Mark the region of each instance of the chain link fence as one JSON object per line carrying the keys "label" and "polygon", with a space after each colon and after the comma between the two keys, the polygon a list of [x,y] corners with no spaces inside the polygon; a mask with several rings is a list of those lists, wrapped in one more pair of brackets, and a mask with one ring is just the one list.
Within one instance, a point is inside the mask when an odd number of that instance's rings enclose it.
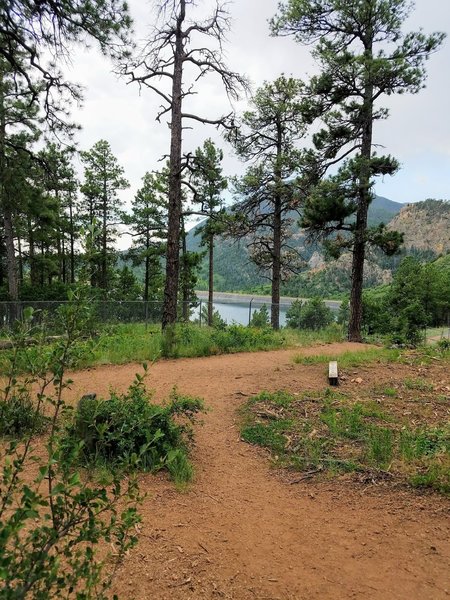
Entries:
{"label": "chain link fence", "polygon": [[[161,323],[163,306],[162,301],[95,301],[93,305],[93,321],[98,324],[142,323],[148,325]],[[45,316],[50,323],[59,306],[66,303],[62,301],[19,301],[17,302],[0,302],[0,330],[6,332],[10,331],[16,321],[22,320],[25,308],[30,307],[34,310],[33,319],[37,325]],[[229,324],[234,323],[249,325],[255,312],[265,306],[270,316],[271,304],[258,299],[252,299],[248,301],[224,300],[213,302],[213,310],[224,321]],[[183,314],[189,313],[189,321],[202,325],[207,325],[208,301],[201,299],[187,303],[187,312],[181,304],[179,307],[179,320],[183,321]],[[284,326],[286,319],[286,312],[291,304],[282,302],[279,306],[280,310],[280,324]]]}

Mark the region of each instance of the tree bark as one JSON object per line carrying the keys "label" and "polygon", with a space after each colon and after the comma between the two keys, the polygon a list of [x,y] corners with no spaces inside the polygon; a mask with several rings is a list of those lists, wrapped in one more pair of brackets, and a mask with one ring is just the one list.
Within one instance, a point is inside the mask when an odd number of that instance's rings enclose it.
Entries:
{"label": "tree bark", "polygon": [[69,212],[70,234],[70,281],[72,284],[75,283],[75,267],[74,244],[74,233],[73,212],[72,197],[70,191],[69,204]]}
{"label": "tree bark", "polygon": [[169,185],[168,227],[166,257],[166,274],[162,320],[162,329],[175,324],[177,319],[177,304],[179,280],[180,223],[182,206],[181,195],[181,163],[182,141],[182,91],[183,61],[184,55],[182,25],[185,18],[185,0],[180,0],[180,10],[177,21],[174,57],[174,68],[172,84],[171,131],[170,162]]}
{"label": "tree bark", "polygon": [[5,184],[6,168],[6,151],[5,147],[6,133],[6,121],[4,101],[3,74],[0,73],[0,197],[0,204],[3,211],[4,233],[5,238],[8,291],[11,301],[18,301],[18,281],[17,266],[14,245],[14,239],[13,218],[10,200],[7,196]]}
{"label": "tree bark", "polygon": [[150,233],[147,229],[146,236],[146,247],[145,268],[144,287],[144,291],[143,298],[144,302],[148,302],[149,295],[150,265],[150,258],[149,254],[150,244]]}
{"label": "tree bark", "polygon": [[103,183],[103,195],[102,218],[102,241],[101,264],[101,282],[100,286],[103,291],[104,299],[107,295],[107,228],[107,189],[106,174]]}
{"label": "tree bark", "polygon": [[280,299],[281,265],[281,200],[278,194],[275,198],[273,229],[273,257],[272,272],[271,321],[271,325],[274,330],[279,330]]}
{"label": "tree bark", "polygon": [[283,146],[282,131],[281,123],[277,123],[277,160],[275,168],[275,180],[276,190],[274,200],[273,235],[272,266],[272,270],[271,325],[274,330],[279,330],[280,296],[281,270],[281,248],[282,206],[281,187],[282,183],[281,162]]}
{"label": "tree bark", "polygon": [[[352,264],[352,285],[350,297],[350,312],[348,334],[348,341],[362,342],[362,299],[364,266],[366,247],[366,239],[368,210],[371,199],[370,186],[370,178],[371,174],[370,163],[372,152],[373,124],[373,86],[370,73],[366,73],[366,83],[364,91],[364,99],[362,111],[363,127],[361,142],[361,157],[362,161],[359,178],[359,198],[354,237]],[[373,32],[369,26],[365,44],[365,55],[369,64],[373,58]]]}
{"label": "tree bark", "polygon": [[7,198],[5,203],[3,201],[4,225],[5,238],[8,281],[8,291],[10,300],[17,301],[19,297],[18,277],[17,268],[17,264],[14,245],[14,235],[12,211],[11,210]]}
{"label": "tree bark", "polygon": [[208,269],[208,324],[211,328],[213,325],[213,312],[214,290],[214,235],[210,233],[208,241],[209,262]]}

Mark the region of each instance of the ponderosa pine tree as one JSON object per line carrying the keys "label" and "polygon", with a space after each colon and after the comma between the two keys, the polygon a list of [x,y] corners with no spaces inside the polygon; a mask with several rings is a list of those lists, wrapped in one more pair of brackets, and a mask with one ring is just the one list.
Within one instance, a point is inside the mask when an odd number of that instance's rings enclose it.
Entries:
{"label": "ponderosa pine tree", "polygon": [[69,147],[64,149],[53,142],[48,144],[38,155],[40,169],[42,173],[42,185],[46,194],[52,198],[56,213],[55,228],[54,233],[58,267],[57,273],[59,281],[66,283],[75,281],[75,240],[77,236],[77,230],[76,217],[74,213],[74,203],[77,186],[74,169],[72,163],[73,149]]}
{"label": "ponderosa pine tree", "polygon": [[[163,99],[164,104],[157,116],[158,121],[166,114],[170,114],[169,197],[166,261],[166,274],[162,323],[163,330],[177,321],[177,307],[180,267],[180,226],[182,215],[182,190],[183,168],[182,134],[186,121],[196,121],[204,124],[227,125],[229,117],[211,118],[187,112],[184,107],[186,99],[195,92],[195,82],[209,74],[219,77],[229,97],[237,98],[239,90],[247,84],[242,77],[228,69],[223,59],[223,45],[229,26],[229,16],[225,6],[218,2],[210,18],[196,21],[196,3],[192,0],[158,0],[159,19],[151,38],[138,58],[127,62],[121,72],[140,84],[149,88]],[[189,20],[188,12],[193,13],[193,19]]]}
{"label": "ponderosa pine tree", "polygon": [[264,84],[253,97],[251,110],[244,113],[238,134],[229,137],[240,157],[251,164],[243,178],[236,183],[238,202],[233,209],[238,218],[231,234],[247,239],[251,258],[270,280],[272,291],[271,324],[274,329],[279,329],[280,283],[296,270],[300,264],[299,255],[288,243],[293,212],[300,210],[302,193],[301,166],[301,154],[296,145],[306,133],[302,104],[303,94],[303,84],[298,80],[281,76],[273,82]]}
{"label": "ponderosa pine tree", "polygon": [[124,215],[124,222],[130,226],[133,244],[129,253],[134,265],[144,264],[144,285],[143,298],[146,303],[149,299],[149,293],[150,287],[156,289],[162,284],[161,259],[165,251],[165,241],[167,234],[167,208],[168,204],[167,189],[167,177],[162,173],[146,173],[142,180],[142,186],[137,192],[132,204],[130,215]]}
{"label": "ponderosa pine tree", "polygon": [[373,198],[372,187],[377,176],[396,173],[398,162],[390,156],[377,156],[374,150],[373,131],[374,121],[387,118],[388,110],[378,106],[378,101],[384,96],[396,93],[417,93],[423,87],[426,75],[424,62],[442,43],[445,34],[403,33],[402,26],[411,9],[409,0],[288,0],[280,4],[278,15],[271,21],[272,31],[275,35],[292,35],[300,43],[315,44],[313,54],[320,66],[322,72],[311,80],[309,115],[311,121],[318,117],[322,118],[324,126],[314,137],[315,146],[322,158],[324,171],[330,165],[345,161],[337,175],[323,181],[307,199],[301,224],[312,232],[318,232],[331,241],[329,247],[335,255],[344,249],[350,249],[353,256],[350,308],[349,340],[361,342],[363,268],[367,244],[374,244],[389,253],[396,252],[402,238],[394,232],[387,233],[382,226],[376,229],[369,228],[367,222],[368,208]]}
{"label": "ponderosa pine tree", "polygon": [[128,34],[131,24],[127,3],[121,0],[102,0],[96,3],[89,0],[65,0],[64,2],[33,0],[0,1],[0,59],[21,83],[25,82],[26,92],[30,105],[40,99],[42,113],[51,127],[59,127],[67,121],[67,100],[81,98],[80,88],[65,79],[58,65],[60,61],[70,59],[71,46],[75,43],[85,43],[91,40],[97,41],[103,53],[112,54],[118,53],[120,45],[128,43]]}
{"label": "ponderosa pine tree", "polygon": [[[36,99],[29,94],[28,87],[30,78],[14,72],[11,66],[7,61],[2,59],[0,63],[0,208],[4,234],[9,298],[14,301],[18,299],[19,291],[19,280],[15,245],[16,233],[14,225],[15,218],[23,205],[23,199],[20,195],[25,186],[25,172],[28,167],[24,167],[24,161],[28,161],[30,146],[38,137],[39,117],[39,106]],[[24,66],[25,60],[16,50],[15,60]],[[42,89],[37,82],[32,82],[37,90]]]}
{"label": "ponderosa pine tree", "polygon": [[208,325],[213,326],[214,275],[214,245],[216,236],[224,231],[224,221],[225,213],[221,194],[226,189],[228,184],[221,165],[223,158],[223,153],[214,143],[211,139],[207,139],[201,147],[197,148],[192,165],[192,175],[191,182],[194,192],[193,202],[199,207],[199,214],[206,217],[205,223],[198,229],[198,233],[201,237],[201,245],[207,247],[208,259]]}
{"label": "ponderosa pine tree", "polygon": [[116,228],[121,219],[122,214],[121,210],[122,204],[118,196],[117,192],[130,186],[124,175],[124,171],[112,153],[109,143],[104,140],[100,140],[88,151],[81,153],[81,158],[85,166],[84,175],[84,181],[80,188],[85,200],[83,214],[84,222],[89,226],[94,228],[93,246],[90,253],[92,263],[90,269],[92,285],[101,289],[106,297],[108,287],[108,268],[113,259],[113,252],[110,245],[117,232]]}

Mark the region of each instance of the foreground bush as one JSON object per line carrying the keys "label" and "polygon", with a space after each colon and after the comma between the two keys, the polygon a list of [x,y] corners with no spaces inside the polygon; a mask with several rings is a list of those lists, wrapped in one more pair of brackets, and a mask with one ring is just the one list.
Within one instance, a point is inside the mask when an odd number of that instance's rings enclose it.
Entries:
{"label": "foreground bush", "polygon": [[[14,348],[2,361],[2,375],[7,381],[1,393],[1,405],[15,424],[9,435],[28,433],[23,439],[12,439],[9,444],[0,446],[2,469],[0,484],[0,599],[5,600],[64,598],[82,600],[107,598],[116,562],[135,544],[134,528],[139,520],[136,508],[140,498],[135,479],[129,477],[124,485],[117,473],[113,474],[111,485],[107,488],[89,480],[88,476],[77,472],[82,445],[73,445],[69,453],[61,443],[60,430],[61,415],[69,414],[63,399],[63,392],[71,384],[65,375],[67,367],[74,368],[83,357],[86,349],[84,339],[90,323],[90,311],[76,292],[72,292],[69,304],[60,308],[57,315],[62,336],[50,346],[44,343],[48,336],[44,319],[35,319],[32,310],[26,310],[23,322],[19,324],[12,338]],[[49,424],[43,451],[34,449],[34,437],[44,416]],[[27,376],[19,376],[20,356],[28,367]],[[38,344],[32,348],[25,343],[32,337]],[[115,550],[113,558],[104,551],[112,546]]]}
{"label": "foreground bush", "polygon": [[134,468],[151,471],[166,468],[177,483],[182,483],[191,479],[192,468],[188,459],[189,444],[191,440],[191,424],[198,412],[205,408],[201,399],[179,396],[175,390],[166,405],[151,404],[142,376],[136,374],[136,379],[124,395],[113,394],[106,400],[86,396],[81,399],[73,419],[67,426],[63,444],[69,450],[75,446],[81,447],[79,457],[82,465],[92,467],[106,467],[110,470]]}

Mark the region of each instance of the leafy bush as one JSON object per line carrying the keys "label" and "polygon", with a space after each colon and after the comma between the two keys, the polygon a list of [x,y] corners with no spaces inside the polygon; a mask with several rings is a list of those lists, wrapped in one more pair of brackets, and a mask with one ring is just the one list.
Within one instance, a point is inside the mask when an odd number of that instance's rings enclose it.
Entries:
{"label": "leafy bush", "polygon": [[[59,598],[83,600],[94,598],[106,600],[114,571],[104,572],[104,561],[98,557],[96,549],[100,543],[108,542],[115,546],[118,561],[135,544],[134,527],[139,520],[136,507],[140,500],[135,478],[128,478],[124,487],[116,473],[108,489],[80,476],[76,470],[82,445],[73,445],[69,453],[60,443],[60,416],[68,411],[63,400],[63,391],[71,385],[64,375],[68,366],[74,367],[85,351],[84,337],[90,320],[90,311],[77,292],[71,292],[70,303],[57,310],[63,334],[51,347],[46,346],[47,332],[43,321],[36,327],[32,309],[25,309],[23,322],[18,325],[12,339],[14,347],[3,363],[8,383],[2,393],[2,406],[15,406],[21,418],[15,420],[23,426],[24,412],[29,417],[47,415],[49,429],[44,452],[33,452],[32,434],[35,430],[35,420],[22,444],[13,439],[8,447],[0,446],[2,469],[0,495],[0,597],[9,600]],[[24,377],[18,378],[19,350],[30,372]],[[39,346],[30,349],[24,342],[32,336]]]}
{"label": "leafy bush", "polygon": [[266,305],[264,303],[259,310],[255,310],[252,315],[249,325],[251,327],[264,328],[269,326],[269,313]]}
{"label": "leafy bush", "polygon": [[18,393],[0,399],[0,436],[10,436],[14,438],[22,437],[26,434],[38,433],[42,432],[48,420],[37,408],[27,393]]}
{"label": "leafy bush", "polygon": [[316,297],[306,302],[299,300],[294,301],[286,313],[287,323],[289,327],[303,329],[318,330],[327,327],[334,319],[332,312],[320,298]]}
{"label": "leafy bush", "polygon": [[188,466],[187,454],[190,430],[186,422],[180,423],[180,418],[192,423],[196,414],[204,408],[202,400],[197,398],[181,397],[174,391],[166,405],[151,404],[142,376],[136,374],[136,378],[126,394],[120,395],[113,393],[109,399],[105,400],[85,396],[80,400],[72,422],[68,423],[64,443],[65,447],[70,450],[74,445],[81,444],[80,459],[84,466],[106,466],[111,469],[126,469],[131,466],[152,472],[166,467],[177,482],[181,482],[192,475],[192,471]]}
{"label": "leafy bush", "polygon": [[260,349],[280,347],[283,343],[283,338],[278,336],[270,329],[262,329],[247,327],[240,325],[230,325],[223,331],[214,331],[212,337],[212,342],[216,345],[218,350],[223,352],[252,351]]}
{"label": "leafy bush", "polygon": [[[226,321],[222,318],[220,313],[217,309],[213,309],[212,318],[212,327],[219,329],[225,329],[227,325]],[[203,303],[201,311],[201,320],[202,324],[208,324],[208,303]]]}

